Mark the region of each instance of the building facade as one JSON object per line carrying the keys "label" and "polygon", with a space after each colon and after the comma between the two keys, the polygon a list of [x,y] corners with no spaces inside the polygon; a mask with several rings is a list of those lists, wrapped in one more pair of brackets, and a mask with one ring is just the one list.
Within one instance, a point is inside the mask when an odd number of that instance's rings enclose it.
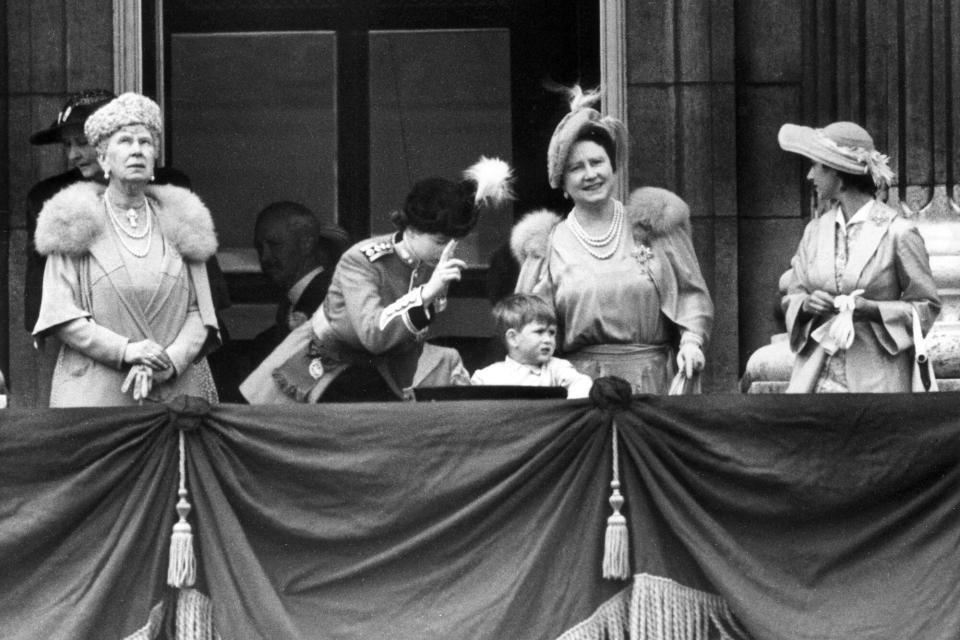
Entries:
{"label": "building facade", "polygon": [[[15,407],[39,403],[39,362],[23,323],[26,193],[36,181],[66,168],[61,149],[28,145],[29,134],[48,125],[69,93],[93,87],[139,90],[158,98],[166,112],[165,161],[191,174],[195,189],[211,206],[220,232],[224,266],[237,292],[236,328],[243,332],[245,307],[258,304],[244,273],[256,207],[282,195],[305,201],[359,238],[383,228],[386,213],[413,178],[460,170],[479,154],[507,156],[517,168],[519,197],[514,216],[532,208],[564,206],[546,184],[545,151],[551,130],[563,113],[562,101],[543,89],[545,80],[605,86],[605,109],[625,119],[631,139],[628,186],[654,185],[674,190],[691,205],[697,252],[716,304],[716,325],[708,353],[707,391],[734,392],[748,356],[781,329],[776,311],[778,278],[786,268],[811,209],[803,162],[778,148],[775,133],[783,122],[819,125],[846,118],[863,124],[890,158],[898,180],[888,197],[920,220],[951,225],[960,214],[960,111],[955,96],[960,86],[959,0],[739,0],[468,0],[287,0],[238,2],[222,0],[0,0],[0,156],[6,159],[0,174],[0,361]],[[507,236],[512,219],[485,220],[467,256],[476,267],[459,295],[462,310],[441,329],[450,336],[483,336],[487,305],[482,285],[486,259]],[[960,250],[935,231],[927,237],[940,268],[951,274]],[[956,323],[950,304],[942,321]],[[946,281],[946,296],[960,284]]]}

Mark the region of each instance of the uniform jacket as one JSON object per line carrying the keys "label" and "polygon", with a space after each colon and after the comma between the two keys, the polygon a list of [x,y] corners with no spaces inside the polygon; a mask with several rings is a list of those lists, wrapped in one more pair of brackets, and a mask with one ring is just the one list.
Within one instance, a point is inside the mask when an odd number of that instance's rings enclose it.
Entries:
{"label": "uniform jacket", "polygon": [[409,387],[413,382],[426,331],[436,312],[436,308],[424,306],[419,298],[419,289],[432,275],[432,268],[418,263],[404,250],[398,234],[375,237],[357,244],[346,251],[336,267],[323,307],[306,323],[295,329],[281,344],[241,385],[241,392],[250,403],[304,402],[316,401],[330,383],[350,365],[375,366],[399,389]]}

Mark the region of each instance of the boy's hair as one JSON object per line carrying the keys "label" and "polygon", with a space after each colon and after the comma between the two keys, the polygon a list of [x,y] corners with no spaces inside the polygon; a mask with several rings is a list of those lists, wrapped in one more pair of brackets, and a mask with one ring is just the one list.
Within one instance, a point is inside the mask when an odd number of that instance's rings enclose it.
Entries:
{"label": "boy's hair", "polygon": [[492,311],[496,331],[506,346],[506,330],[513,329],[519,331],[525,326],[534,322],[542,322],[548,325],[557,325],[555,312],[551,305],[539,297],[528,294],[511,294],[495,304]]}

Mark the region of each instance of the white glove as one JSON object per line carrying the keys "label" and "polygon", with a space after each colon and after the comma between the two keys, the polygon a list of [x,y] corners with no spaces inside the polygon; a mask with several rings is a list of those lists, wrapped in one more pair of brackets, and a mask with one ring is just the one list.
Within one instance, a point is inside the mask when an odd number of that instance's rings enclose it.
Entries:
{"label": "white glove", "polygon": [[863,289],[859,289],[848,295],[839,295],[834,298],[834,305],[838,312],[837,316],[834,320],[829,331],[829,335],[836,343],[840,349],[845,350],[851,346],[854,340],[855,334],[853,323],[853,313],[856,305],[855,298],[863,293]]}
{"label": "white glove", "polygon": [[141,364],[133,365],[128,374],[121,387],[121,392],[126,393],[131,390],[133,399],[138,402],[142,402],[149,394],[152,387],[153,377],[153,371],[149,366]]}
{"label": "white glove", "polygon": [[702,370],[705,365],[705,357],[701,348],[695,341],[681,341],[677,355],[677,362],[678,368],[688,379],[693,377],[693,374]]}

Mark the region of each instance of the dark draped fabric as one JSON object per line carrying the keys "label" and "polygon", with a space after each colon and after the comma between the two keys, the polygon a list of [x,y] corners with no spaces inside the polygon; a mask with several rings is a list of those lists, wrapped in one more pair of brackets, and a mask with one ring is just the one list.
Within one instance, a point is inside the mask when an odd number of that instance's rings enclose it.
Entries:
{"label": "dark draped fabric", "polygon": [[[741,635],[775,639],[960,638],[960,486],[960,396],[945,393],[924,395],[636,397],[626,408],[598,408],[589,401],[507,401],[253,407],[226,405],[209,409],[185,435],[188,495],[202,590],[211,597],[215,628],[224,639],[538,639],[604,637],[594,614],[630,592],[667,581],[727,603]],[[7,411],[0,413],[0,638],[124,638],[143,627],[152,608],[172,592],[165,584],[170,531],[176,516],[178,422],[166,406],[104,410]],[[610,417],[616,423],[633,581],[601,578],[612,464]],[[697,637],[672,628],[661,637]],[[569,634],[578,625],[597,634]]]}

